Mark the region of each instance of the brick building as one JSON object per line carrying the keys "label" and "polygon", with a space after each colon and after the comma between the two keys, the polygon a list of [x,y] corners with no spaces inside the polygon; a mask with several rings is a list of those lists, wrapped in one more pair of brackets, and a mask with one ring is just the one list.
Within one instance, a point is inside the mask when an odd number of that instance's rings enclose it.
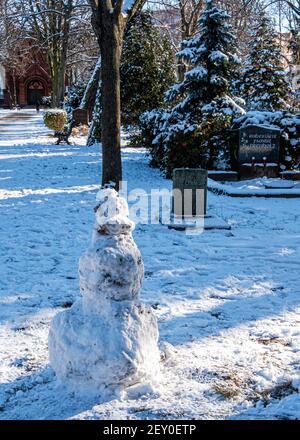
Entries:
{"label": "brick building", "polygon": [[41,102],[42,96],[49,96],[51,93],[51,80],[48,66],[44,55],[39,50],[29,50],[26,55],[20,56],[20,60],[17,64],[18,69],[14,69],[9,62],[7,63],[0,64],[0,106],[7,108],[13,106],[16,102],[20,107],[31,106],[35,106],[37,102]]}

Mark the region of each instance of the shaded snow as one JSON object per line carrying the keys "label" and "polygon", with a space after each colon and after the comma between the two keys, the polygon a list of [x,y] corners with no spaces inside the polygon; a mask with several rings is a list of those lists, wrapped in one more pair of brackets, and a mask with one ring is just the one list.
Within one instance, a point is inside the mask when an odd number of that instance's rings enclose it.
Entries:
{"label": "shaded snow", "polygon": [[[53,139],[44,138],[27,139],[16,126],[15,135],[3,136],[0,129],[0,183],[1,187],[0,260],[0,338],[1,350],[0,373],[0,419],[65,418],[157,418],[165,419],[188,418],[299,418],[300,314],[299,262],[300,258],[300,203],[298,199],[235,199],[209,194],[209,212],[229,220],[233,231],[206,232],[198,236],[190,236],[159,225],[137,225],[134,236],[144,259],[146,275],[141,298],[152,306],[158,319],[161,345],[164,355],[161,387],[156,394],[144,398],[128,400],[78,399],[58,384],[48,364],[47,340],[50,321],[55,314],[71,305],[79,295],[77,264],[89,241],[96,193],[100,174],[100,155],[97,147],[53,145]],[[151,188],[170,187],[172,183],[163,179],[157,170],[149,169],[144,153],[134,149],[123,149],[124,174],[130,188],[141,187],[149,193]],[[30,121],[30,129],[35,133],[43,130],[38,118]]]}

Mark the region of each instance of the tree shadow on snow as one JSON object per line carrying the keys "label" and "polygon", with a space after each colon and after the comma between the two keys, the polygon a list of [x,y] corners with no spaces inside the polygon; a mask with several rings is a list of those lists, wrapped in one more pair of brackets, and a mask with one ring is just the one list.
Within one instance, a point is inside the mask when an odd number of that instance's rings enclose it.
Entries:
{"label": "tree shadow on snow", "polygon": [[256,321],[266,318],[271,318],[277,315],[281,315],[285,312],[293,311],[300,303],[299,292],[286,294],[283,289],[274,287],[274,291],[267,294],[256,296],[240,297],[228,298],[224,304],[216,306],[207,311],[200,311],[181,315],[159,322],[160,335],[160,339],[167,341],[175,346],[199,340],[208,337],[219,336],[221,332],[235,328],[243,324],[253,322],[253,326]]}
{"label": "tree shadow on snow", "polygon": [[58,382],[54,373],[50,366],[46,366],[44,369],[36,371],[30,375],[22,376],[11,382],[0,385],[0,420],[58,420],[72,418],[98,404],[110,401],[114,398],[95,396],[92,397],[79,395],[72,392]]}

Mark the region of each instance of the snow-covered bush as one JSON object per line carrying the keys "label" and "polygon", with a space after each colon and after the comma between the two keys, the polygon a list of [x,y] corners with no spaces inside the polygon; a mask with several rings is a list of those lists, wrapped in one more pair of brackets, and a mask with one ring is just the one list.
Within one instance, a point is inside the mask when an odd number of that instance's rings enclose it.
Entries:
{"label": "snow-covered bush", "polygon": [[209,167],[209,157],[215,157],[214,167],[220,169],[224,169],[229,166],[230,152],[230,136],[231,117],[222,115],[218,119],[217,115],[213,121],[208,121],[196,127],[192,127],[181,125],[178,130],[178,125],[172,125],[172,112],[160,109],[146,113],[142,115],[140,124],[141,130],[139,134],[135,136],[135,141],[136,145],[142,145],[147,148],[149,153],[151,166],[161,169],[167,177],[171,177],[174,168],[185,167]]}
{"label": "snow-covered bush", "polygon": [[150,165],[157,168],[164,170],[166,165],[165,160],[167,156],[167,152],[168,148],[163,142],[160,135],[163,131],[164,123],[167,123],[168,117],[169,114],[167,110],[158,109],[143,113],[140,118],[140,130],[132,135],[131,136],[131,143],[136,146],[140,146],[141,145],[147,149],[149,153],[150,159]]}
{"label": "snow-covered bush", "polygon": [[300,113],[294,114],[288,111],[279,111],[275,112],[263,111],[251,111],[238,118],[234,119],[232,128],[235,129],[248,125],[258,125],[273,128],[277,128],[281,129],[281,154],[280,161],[281,169],[300,169]]}
{"label": "snow-covered bush", "polygon": [[53,109],[45,111],[44,116],[44,122],[45,124],[48,128],[57,132],[63,131],[64,128],[67,122],[67,115],[66,111],[59,109]]}

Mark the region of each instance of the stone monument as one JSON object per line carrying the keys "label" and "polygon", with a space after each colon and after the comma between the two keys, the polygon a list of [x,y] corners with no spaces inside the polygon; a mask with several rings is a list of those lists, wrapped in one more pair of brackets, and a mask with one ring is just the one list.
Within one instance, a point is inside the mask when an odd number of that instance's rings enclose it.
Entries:
{"label": "stone monument", "polygon": [[78,392],[99,393],[109,390],[122,390],[140,383],[150,385],[156,382],[159,375],[158,329],[156,320],[150,307],[140,302],[138,298],[144,274],[144,268],[141,255],[131,235],[135,225],[128,217],[129,213],[127,203],[114,189],[102,189],[97,196],[96,219],[90,249],[80,258],[79,267],[81,298],[71,308],[56,315],[52,321],[49,337],[50,362],[58,378]]}
{"label": "stone monument", "polygon": [[280,134],[280,129],[271,128],[253,125],[249,125],[239,129],[239,137],[238,160],[240,177],[244,178],[259,177],[265,176],[268,177],[277,177],[279,173]]}

